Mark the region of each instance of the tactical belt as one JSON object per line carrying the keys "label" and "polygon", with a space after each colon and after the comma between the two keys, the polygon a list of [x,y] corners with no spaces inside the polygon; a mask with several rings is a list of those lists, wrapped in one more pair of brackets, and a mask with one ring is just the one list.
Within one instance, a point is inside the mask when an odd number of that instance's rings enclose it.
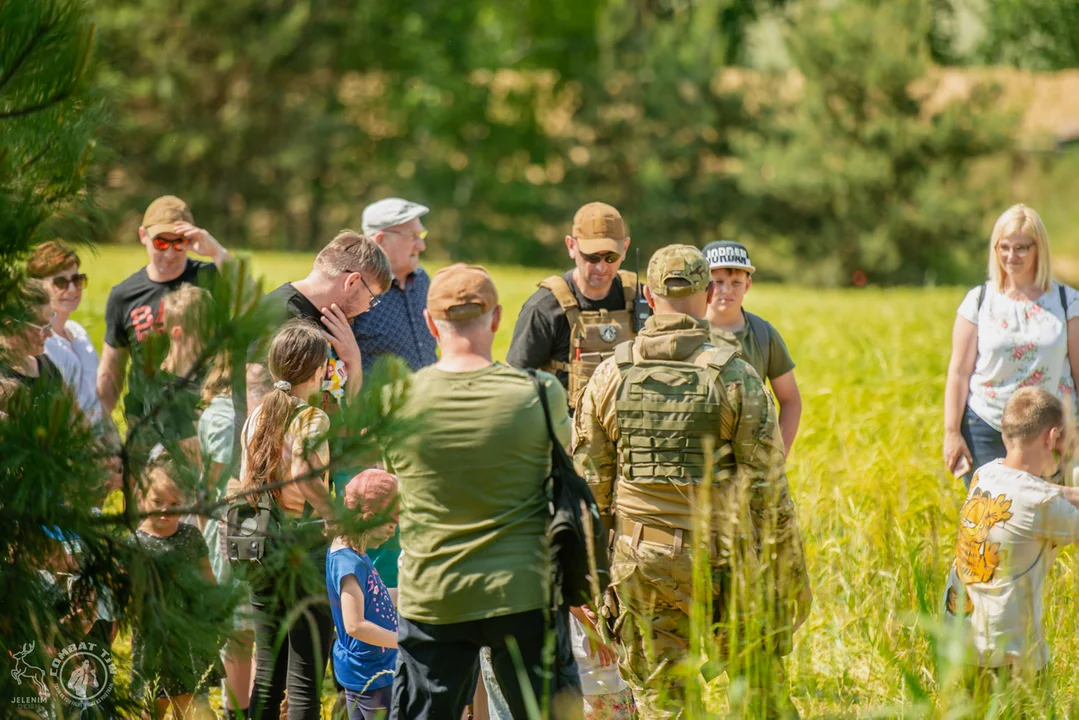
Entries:
{"label": "tactical belt", "polygon": [[[678,529],[662,528],[644,525],[639,522],[627,519],[619,519],[618,524],[619,532],[630,539],[631,547],[636,549],[642,541],[663,545],[671,546],[675,554],[679,554],[684,549],[684,530]],[[714,557],[716,554],[715,533],[709,535],[709,549]]]}

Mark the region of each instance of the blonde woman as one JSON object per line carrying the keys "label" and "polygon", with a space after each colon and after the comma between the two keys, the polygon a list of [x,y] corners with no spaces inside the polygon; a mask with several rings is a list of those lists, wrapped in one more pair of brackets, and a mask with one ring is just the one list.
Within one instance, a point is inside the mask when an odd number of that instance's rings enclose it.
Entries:
{"label": "blonde woman", "polygon": [[987,284],[971,289],[959,307],[953,331],[952,351],[945,392],[945,428],[943,450],[945,463],[954,474],[963,476],[968,488],[976,468],[1006,455],[1001,433],[1001,421],[1004,405],[1016,390],[1025,387],[1041,387],[1074,404],[1074,377],[1079,368],[1079,292],[1052,279],[1048,238],[1042,220],[1033,209],[1018,203],[999,216],[991,234]]}

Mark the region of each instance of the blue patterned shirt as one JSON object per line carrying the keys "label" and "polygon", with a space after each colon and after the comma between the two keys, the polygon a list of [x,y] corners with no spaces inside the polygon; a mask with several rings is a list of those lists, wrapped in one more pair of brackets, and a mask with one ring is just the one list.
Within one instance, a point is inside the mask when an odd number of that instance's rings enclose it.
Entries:
{"label": "blue patterned shirt", "polygon": [[353,319],[352,328],[362,354],[363,369],[365,373],[370,370],[378,358],[385,354],[395,355],[405,360],[414,371],[433,364],[437,361],[436,342],[427,329],[423,316],[431,277],[420,267],[407,277],[404,288],[394,279],[389,290],[380,296],[380,302],[375,308]]}

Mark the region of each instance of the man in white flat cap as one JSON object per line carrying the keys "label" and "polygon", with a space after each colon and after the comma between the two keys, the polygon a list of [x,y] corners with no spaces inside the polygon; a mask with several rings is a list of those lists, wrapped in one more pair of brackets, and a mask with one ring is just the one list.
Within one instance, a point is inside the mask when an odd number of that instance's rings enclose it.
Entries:
{"label": "man in white flat cap", "polygon": [[[436,341],[428,330],[424,317],[431,278],[419,264],[419,254],[426,249],[425,240],[428,233],[420,219],[430,211],[426,206],[400,198],[387,198],[368,205],[363,211],[361,221],[364,234],[380,246],[388,257],[393,277],[390,288],[379,296],[379,305],[370,311],[354,318],[352,329],[361,352],[362,369],[367,373],[379,357],[387,354],[399,356],[415,371],[437,362]],[[399,533],[395,532],[394,536],[377,548],[369,550],[368,554],[387,587],[395,590],[398,583],[397,559],[400,553]]]}
{"label": "man in white flat cap", "polygon": [[368,371],[380,356],[390,353],[404,359],[414,371],[435,363],[437,359],[435,340],[427,330],[423,316],[430,279],[420,264],[420,254],[426,249],[425,240],[427,232],[421,220],[430,210],[426,206],[399,198],[387,198],[368,205],[362,213],[362,231],[383,249],[390,261],[393,280],[390,289],[380,297],[380,304],[371,312],[356,317],[351,327],[361,350],[364,372]]}

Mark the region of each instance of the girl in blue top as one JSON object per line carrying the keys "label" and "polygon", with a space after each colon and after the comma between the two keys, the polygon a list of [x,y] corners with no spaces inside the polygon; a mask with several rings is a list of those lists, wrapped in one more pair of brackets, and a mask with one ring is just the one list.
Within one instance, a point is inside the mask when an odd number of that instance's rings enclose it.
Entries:
{"label": "girl in blue top", "polygon": [[355,476],[345,488],[345,506],[361,514],[363,520],[393,512],[389,522],[372,528],[357,537],[336,537],[331,546],[326,561],[326,580],[331,610],[337,633],[332,649],[333,666],[336,679],[345,689],[349,720],[371,720],[388,712],[391,705],[393,680],[397,657],[397,617],[394,601],[366,553],[366,549],[376,547],[393,535],[396,525],[395,504],[398,484],[396,476],[377,469],[368,469]]}

